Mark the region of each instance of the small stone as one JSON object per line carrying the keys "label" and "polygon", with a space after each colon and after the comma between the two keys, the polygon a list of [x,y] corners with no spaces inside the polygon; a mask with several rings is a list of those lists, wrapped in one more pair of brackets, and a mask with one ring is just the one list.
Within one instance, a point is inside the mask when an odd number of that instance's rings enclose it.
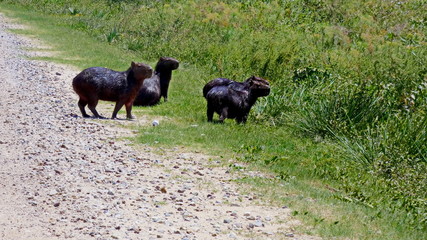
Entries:
{"label": "small stone", "polygon": [[237,237],[238,236],[234,233],[230,233],[228,236],[229,238],[236,239]]}
{"label": "small stone", "polygon": [[48,195],[52,196],[57,194],[58,193],[55,189],[51,189],[53,190],[49,191]]}
{"label": "small stone", "polygon": [[285,236],[288,237],[294,237],[294,234],[292,233],[286,233]]}
{"label": "small stone", "polygon": [[158,120],[154,120],[152,123],[152,127],[153,125],[154,127],[159,125],[159,121]]}
{"label": "small stone", "polygon": [[240,223],[236,223],[231,226],[235,229],[239,229],[243,228],[243,225]]}
{"label": "small stone", "polygon": [[255,220],[254,226],[257,227],[264,227],[264,225],[262,221],[257,220],[256,222]]}
{"label": "small stone", "polygon": [[229,219],[224,219],[223,223],[231,223],[231,220]]}

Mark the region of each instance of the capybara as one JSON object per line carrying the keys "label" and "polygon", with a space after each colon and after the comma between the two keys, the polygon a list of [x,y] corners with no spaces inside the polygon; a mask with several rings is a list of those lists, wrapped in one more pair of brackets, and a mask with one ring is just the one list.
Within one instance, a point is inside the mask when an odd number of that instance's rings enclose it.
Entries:
{"label": "capybara", "polygon": [[117,113],[124,104],[126,107],[127,118],[132,119],[131,111],[133,102],[145,79],[152,77],[153,71],[151,67],[143,63],[138,63],[132,62],[130,68],[126,71],[120,72],[101,67],[92,67],[84,70],[73,79],[73,89],[79,96],[78,105],[83,116],[84,117],[90,117],[85,110],[86,104],[96,118],[104,118],[97,113],[96,108],[99,100],[112,101],[116,103],[112,116],[112,119],[117,118]]}
{"label": "capybara", "polygon": [[152,77],[145,80],[134,102],[134,106],[150,106],[158,104],[160,100],[162,96],[166,102],[167,101],[169,84],[172,76],[172,70],[179,68],[179,61],[173,58],[167,57],[161,57],[158,62],[155,68],[155,71]]}
{"label": "capybara", "polygon": [[224,78],[218,78],[211,81],[206,84],[203,89],[203,94],[207,101],[207,117],[208,121],[212,121],[214,112],[219,113],[219,121],[222,122],[227,118],[231,119],[235,119],[237,123],[245,123],[249,114],[251,108],[255,103],[258,97],[267,96],[270,92],[270,86],[267,80],[253,76],[242,82],[236,82],[232,80]]}

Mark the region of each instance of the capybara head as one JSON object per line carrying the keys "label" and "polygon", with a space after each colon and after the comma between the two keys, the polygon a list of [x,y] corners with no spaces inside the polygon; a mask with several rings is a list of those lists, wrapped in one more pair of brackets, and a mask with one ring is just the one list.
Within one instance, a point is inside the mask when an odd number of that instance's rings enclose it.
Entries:
{"label": "capybara head", "polygon": [[268,96],[270,92],[270,86],[268,81],[262,78],[254,76],[252,76],[245,81],[248,83],[249,83],[251,91],[257,96],[260,97],[264,96]]}
{"label": "capybara head", "polygon": [[159,72],[167,70],[174,70],[178,68],[179,66],[179,61],[173,58],[169,57],[161,57],[158,62],[156,66],[156,71]]}
{"label": "capybara head", "polygon": [[148,65],[143,63],[138,63],[132,62],[131,65],[132,70],[135,78],[140,79],[144,79],[149,78],[151,77],[153,73],[153,69]]}

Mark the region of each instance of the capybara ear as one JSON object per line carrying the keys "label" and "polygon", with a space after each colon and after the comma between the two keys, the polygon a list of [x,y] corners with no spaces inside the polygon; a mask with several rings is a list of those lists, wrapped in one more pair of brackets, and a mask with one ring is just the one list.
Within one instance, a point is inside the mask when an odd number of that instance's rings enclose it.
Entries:
{"label": "capybara ear", "polygon": [[132,61],[131,63],[131,67],[134,68],[136,64],[134,64],[136,63]]}
{"label": "capybara ear", "polygon": [[253,80],[257,78],[253,75],[252,76],[245,80],[245,82],[250,83],[248,84],[252,85]]}
{"label": "capybara ear", "polygon": [[253,85],[253,84],[255,77],[256,76],[252,76],[248,79],[248,83],[251,85]]}

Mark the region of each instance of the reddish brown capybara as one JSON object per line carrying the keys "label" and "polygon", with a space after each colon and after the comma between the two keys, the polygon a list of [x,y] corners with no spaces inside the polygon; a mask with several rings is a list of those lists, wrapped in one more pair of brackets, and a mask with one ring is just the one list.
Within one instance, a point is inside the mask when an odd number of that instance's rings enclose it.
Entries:
{"label": "reddish brown capybara", "polygon": [[112,101],[116,103],[112,116],[112,119],[117,118],[117,113],[124,104],[126,107],[127,118],[132,119],[131,111],[133,102],[139,91],[145,79],[151,77],[153,73],[152,69],[149,65],[142,63],[138,63],[132,62],[130,68],[126,71],[120,72],[101,67],[93,67],[85,69],[74,78],[72,83],[74,91],[79,95],[78,105],[83,117],[90,117],[85,110],[86,104],[96,118],[104,118],[97,113],[96,108],[99,100]]}
{"label": "reddish brown capybara", "polygon": [[255,103],[258,97],[267,96],[270,92],[270,86],[267,80],[258,77],[252,76],[244,82],[236,82],[232,80],[224,78],[218,78],[211,81],[206,84],[203,89],[203,94],[207,101],[207,117],[208,121],[212,121],[214,112],[220,115],[219,120],[221,123],[227,118],[234,119],[239,123],[246,123],[250,110]]}
{"label": "reddish brown capybara", "polygon": [[162,96],[166,102],[167,101],[168,95],[168,89],[169,85],[172,75],[172,70],[179,68],[179,61],[173,58],[169,57],[161,57],[158,62],[155,68],[155,71],[152,77],[145,80],[134,102],[134,106],[150,106],[158,104],[160,100]]}

